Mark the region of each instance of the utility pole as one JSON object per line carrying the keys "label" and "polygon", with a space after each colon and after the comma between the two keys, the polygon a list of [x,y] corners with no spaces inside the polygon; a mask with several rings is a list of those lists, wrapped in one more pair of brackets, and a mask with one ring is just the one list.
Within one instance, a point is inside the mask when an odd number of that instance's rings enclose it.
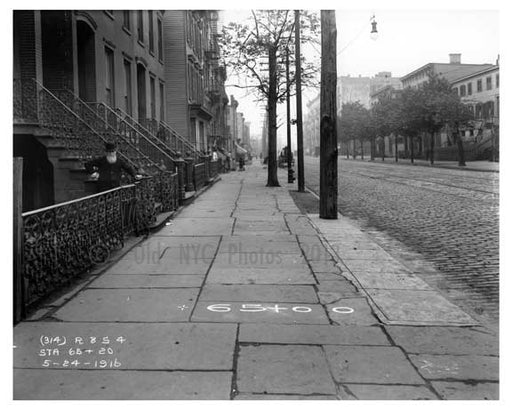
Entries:
{"label": "utility pole", "polygon": [[268,170],[267,187],[279,187],[277,171],[277,127],[276,120],[277,98],[277,47],[271,43],[269,46],[269,81],[268,116],[269,120],[268,125]]}
{"label": "utility pole", "polygon": [[320,103],[320,192],[319,217],[325,219],[337,219],[337,195],[338,189],[337,166],[337,159],[336,100],[336,83],[337,79],[336,62],[336,38],[337,34],[335,16],[335,11],[331,10],[321,10],[321,80]]}
{"label": "utility pole", "polygon": [[289,67],[289,50],[287,47],[286,54],[286,88],[287,86],[286,94],[286,100],[287,122],[287,145],[288,149],[287,156],[288,179],[288,183],[293,183],[294,181],[293,171],[292,164],[292,159],[291,136],[291,129],[290,106],[290,90]]}
{"label": "utility pole", "polygon": [[304,162],[303,139],[302,108],[301,79],[301,64],[300,41],[300,11],[295,9],[295,33],[296,75],[296,94],[297,116],[296,120],[297,128],[297,158],[298,180],[298,192],[304,192]]}

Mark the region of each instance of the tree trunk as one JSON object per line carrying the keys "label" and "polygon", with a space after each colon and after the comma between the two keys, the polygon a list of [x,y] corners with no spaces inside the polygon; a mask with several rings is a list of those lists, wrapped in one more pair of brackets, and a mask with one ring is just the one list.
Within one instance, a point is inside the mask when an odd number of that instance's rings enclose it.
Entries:
{"label": "tree trunk", "polygon": [[373,161],[374,161],[375,157],[375,140],[373,137],[370,141],[370,160]]}
{"label": "tree trunk", "polygon": [[456,142],[458,150],[458,165],[461,166],[466,166],[465,160],[465,156],[463,142],[461,137],[457,130],[454,134],[454,138]]}
{"label": "tree trunk", "polygon": [[410,149],[411,163],[414,163],[414,141],[412,135],[410,138]]}
{"label": "tree trunk", "polygon": [[353,155],[352,154],[354,160],[355,158],[356,160],[356,141],[354,138],[352,141]]}
{"label": "tree trunk", "polygon": [[360,140],[361,154],[361,159],[364,160],[364,144],[362,139]]}
{"label": "tree trunk", "polygon": [[337,35],[335,14],[333,10],[321,10],[321,75],[320,108],[320,193],[319,216],[323,219],[337,219],[337,206],[338,184],[337,159],[338,155],[337,148],[336,111],[336,86],[337,82],[336,61],[336,39]]}
{"label": "tree trunk", "polygon": [[435,136],[433,132],[431,133],[430,134],[430,164],[433,165],[434,163],[434,154],[435,140]]}
{"label": "tree trunk", "polygon": [[394,135],[395,149],[395,162],[398,162],[398,135]]}
{"label": "tree trunk", "polygon": [[[382,144],[382,161],[385,161],[385,151],[386,147],[385,140],[383,137]],[[388,141],[390,141],[389,138],[388,136]]]}
{"label": "tree trunk", "polygon": [[267,187],[280,187],[277,175],[278,166],[277,165],[277,128],[276,124],[277,98],[277,91],[276,54],[276,46],[269,46],[269,96],[268,105],[269,109],[268,114],[269,118],[268,141],[268,172]]}
{"label": "tree trunk", "polygon": [[347,148],[346,154],[348,160],[350,157],[350,145],[348,141],[347,140],[346,150]]}

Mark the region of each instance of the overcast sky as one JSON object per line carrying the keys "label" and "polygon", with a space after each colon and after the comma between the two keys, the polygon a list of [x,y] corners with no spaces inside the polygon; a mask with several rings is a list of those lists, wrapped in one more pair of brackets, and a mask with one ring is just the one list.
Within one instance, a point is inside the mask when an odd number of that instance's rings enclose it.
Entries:
{"label": "overcast sky", "polygon": [[[499,10],[471,10],[462,8],[450,10],[376,9],[362,10],[336,10],[336,16],[338,36],[337,45],[338,54],[337,59],[338,75],[365,76],[371,77],[380,71],[390,71],[394,77],[400,77],[430,62],[449,63],[449,53],[460,53],[462,62],[479,64],[490,63],[494,64],[499,55]],[[228,86],[227,93],[235,96],[240,102],[239,108],[251,123],[251,134],[261,135],[262,108],[256,108],[252,98],[244,97],[245,91]],[[222,14],[224,22],[240,21],[249,15],[248,10],[225,9]],[[370,38],[371,22],[373,14],[377,23],[378,37],[375,41]],[[281,127],[278,132],[281,137],[280,145],[284,145],[285,128]],[[313,89],[305,95],[304,103],[316,93]],[[284,107],[280,111],[284,116]]]}

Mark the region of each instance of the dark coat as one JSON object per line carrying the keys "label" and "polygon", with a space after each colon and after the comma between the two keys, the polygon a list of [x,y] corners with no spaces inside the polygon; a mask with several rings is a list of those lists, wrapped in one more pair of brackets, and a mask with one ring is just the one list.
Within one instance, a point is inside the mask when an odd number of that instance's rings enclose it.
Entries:
{"label": "dark coat", "polygon": [[99,192],[119,187],[121,183],[121,176],[123,171],[135,178],[136,173],[135,169],[123,159],[118,157],[116,162],[112,164],[108,162],[105,156],[94,159],[85,164],[86,171],[90,173],[97,171],[99,173],[98,184],[98,192]]}

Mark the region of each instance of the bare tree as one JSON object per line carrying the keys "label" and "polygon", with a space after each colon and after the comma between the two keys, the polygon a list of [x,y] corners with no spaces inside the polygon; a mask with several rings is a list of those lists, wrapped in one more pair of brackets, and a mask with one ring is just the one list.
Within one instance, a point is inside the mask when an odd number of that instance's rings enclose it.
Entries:
{"label": "bare tree", "polygon": [[[251,12],[251,16],[246,22],[240,23],[230,22],[223,30],[223,37],[221,41],[223,59],[231,74],[239,78],[238,84],[229,84],[237,87],[247,89],[259,101],[265,102],[268,112],[268,173],[267,186],[279,186],[277,175],[277,104],[285,101],[287,91],[295,84],[294,80],[286,82],[286,53],[293,47],[294,13],[290,10],[257,10]],[[301,43],[317,41],[319,26],[317,14],[303,11],[301,22]],[[301,77],[305,83],[317,81],[319,63],[309,62],[302,57]],[[295,70],[290,65],[290,77],[295,78]]]}

